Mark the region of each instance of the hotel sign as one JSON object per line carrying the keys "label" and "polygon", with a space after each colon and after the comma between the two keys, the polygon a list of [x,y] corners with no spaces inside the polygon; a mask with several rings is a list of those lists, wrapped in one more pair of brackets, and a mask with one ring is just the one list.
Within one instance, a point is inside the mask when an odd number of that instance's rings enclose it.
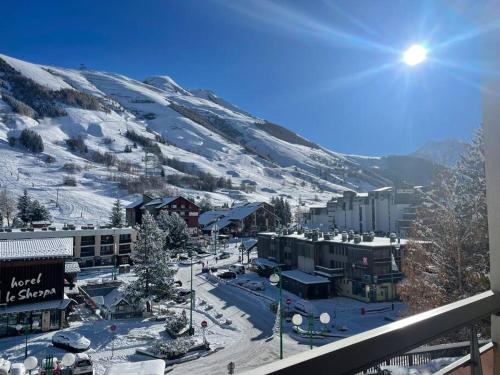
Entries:
{"label": "hotel sign", "polygon": [[5,304],[8,306],[13,305],[26,304],[49,301],[63,298],[64,288],[64,262],[31,264],[26,262],[20,263],[16,263],[10,264],[0,264],[0,305]]}

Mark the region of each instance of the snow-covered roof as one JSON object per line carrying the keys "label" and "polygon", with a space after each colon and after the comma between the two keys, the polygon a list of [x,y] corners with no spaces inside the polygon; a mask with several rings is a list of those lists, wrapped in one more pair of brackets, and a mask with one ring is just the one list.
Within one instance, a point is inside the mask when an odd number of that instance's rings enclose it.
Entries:
{"label": "snow-covered roof", "polygon": [[[353,241],[346,242],[342,241],[342,235],[333,236],[333,234],[330,234],[330,239],[326,240],[322,237],[314,242],[329,242],[344,243],[348,245],[355,246],[378,247],[396,246],[396,243],[392,242],[391,244],[389,237],[374,237],[372,241],[363,241],[356,243]],[[294,233],[295,234],[284,235],[283,237],[300,239],[306,241],[312,241],[312,239],[307,239],[304,234],[300,234]],[[278,234],[274,232],[262,232],[258,235],[274,236],[278,237]],[[400,239],[399,245],[407,245],[408,240],[404,239]]]}
{"label": "snow-covered roof", "polygon": [[65,265],[65,273],[77,273],[81,271],[78,262],[66,262]]}
{"label": "snow-covered roof", "polygon": [[297,281],[303,284],[320,284],[327,283],[331,282],[326,278],[321,276],[316,276],[297,270],[292,270],[290,271],[282,271],[282,276],[284,276]]}
{"label": "snow-covered roof", "polygon": [[380,188],[372,190],[373,192],[377,192],[388,191],[392,190],[392,187],[384,187]]}
{"label": "snow-covered roof", "polygon": [[128,304],[129,303],[124,297],[123,290],[122,292],[119,288],[115,288],[105,295],[99,295],[90,297],[97,305],[102,306],[109,310],[113,310],[116,305],[122,301],[124,301]]}
{"label": "snow-covered roof", "polygon": [[250,239],[246,239],[242,240],[242,244],[245,250],[250,250],[257,245],[258,241],[259,240],[252,238],[248,238]]}
{"label": "snow-covered roof", "polygon": [[54,300],[29,304],[18,305],[5,307],[0,307],[0,314],[12,314],[24,312],[43,310],[47,310],[56,309],[61,310],[66,309],[69,304],[71,303],[72,299],[60,299],[58,300]]}
{"label": "snow-covered roof", "polygon": [[[219,220],[217,222],[217,215],[213,214],[215,217],[213,221],[202,225],[206,225],[208,226],[204,229],[211,230],[216,224],[218,229],[221,229],[236,221],[241,221],[259,209],[263,204],[262,202],[250,202],[235,206],[227,210],[223,211],[214,211],[221,213],[221,216],[219,216]],[[213,211],[208,211],[206,214]]]}
{"label": "snow-covered roof", "polygon": [[68,237],[64,238],[52,238],[34,239],[12,240],[0,241],[0,261],[5,260],[42,258],[65,257],[71,257],[73,254],[73,239]]}
{"label": "snow-covered roof", "polygon": [[178,196],[176,197],[166,197],[162,198],[161,204],[159,205],[158,206],[159,209],[169,204],[178,198],[179,198]]}
{"label": "snow-covered roof", "polygon": [[143,197],[140,197],[129,204],[125,206],[125,209],[130,208],[135,208],[141,205],[142,205],[143,201]]}
{"label": "snow-covered roof", "polygon": [[165,361],[160,359],[156,359],[154,360],[150,360],[138,362],[129,362],[125,363],[115,364],[110,367],[106,369],[105,375],[135,375],[139,374],[144,375],[163,375],[165,370]]}
{"label": "snow-covered roof", "polygon": [[274,267],[278,266],[278,263],[274,261],[264,258],[256,258],[252,260],[252,264],[266,266],[270,267]]}
{"label": "snow-covered roof", "polygon": [[201,214],[199,216],[198,220],[199,224],[203,226],[209,224],[218,218],[223,217],[227,212],[227,210],[211,210],[213,211],[208,211]]}

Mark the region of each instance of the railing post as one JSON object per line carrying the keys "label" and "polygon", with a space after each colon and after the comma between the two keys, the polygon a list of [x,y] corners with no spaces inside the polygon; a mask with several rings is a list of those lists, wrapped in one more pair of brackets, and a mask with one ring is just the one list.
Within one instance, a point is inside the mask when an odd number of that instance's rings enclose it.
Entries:
{"label": "railing post", "polygon": [[[500,293],[500,230],[500,183],[500,146],[498,142],[500,138],[500,98],[498,94],[500,90],[500,79],[497,75],[486,73],[500,69],[500,31],[496,30],[481,37],[481,56],[483,76],[481,85],[483,94],[482,98],[486,169],[489,237],[490,271],[490,282],[492,291]],[[500,375],[500,317],[493,315],[491,319],[491,331],[492,341],[496,344],[494,348],[494,374]],[[485,24],[491,20],[489,13],[497,8],[492,2],[486,4],[480,12],[480,16],[476,23]]]}
{"label": "railing post", "polygon": [[477,330],[475,324],[471,324],[470,329],[470,359],[471,375],[482,375],[482,367],[477,334]]}

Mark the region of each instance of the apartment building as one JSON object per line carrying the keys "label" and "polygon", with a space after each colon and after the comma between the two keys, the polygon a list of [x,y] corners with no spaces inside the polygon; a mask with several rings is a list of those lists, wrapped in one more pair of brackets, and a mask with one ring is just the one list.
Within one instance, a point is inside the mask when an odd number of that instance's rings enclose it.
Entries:
{"label": "apartment building", "polygon": [[[389,301],[397,298],[396,285],[401,278],[401,256],[407,241],[389,237],[376,237],[371,234],[357,235],[352,232],[335,233],[323,233],[316,231],[302,233],[298,232],[289,233],[285,232],[281,234],[271,232],[259,233],[257,246],[259,258],[269,259],[281,264],[283,269],[297,271],[292,273],[287,271],[283,272],[283,287],[303,298],[326,298],[338,295],[350,297],[366,302]],[[393,257],[395,262],[395,268],[392,262]]]}
{"label": "apartment building", "polygon": [[71,238],[73,242],[73,254],[72,258],[77,261],[80,267],[87,267],[111,265],[128,264],[130,259],[137,236],[136,230],[132,227],[120,228],[85,226],[78,227],[70,225],[61,228],[49,227],[28,230],[24,229],[0,229],[0,241],[28,239],[65,238]]}

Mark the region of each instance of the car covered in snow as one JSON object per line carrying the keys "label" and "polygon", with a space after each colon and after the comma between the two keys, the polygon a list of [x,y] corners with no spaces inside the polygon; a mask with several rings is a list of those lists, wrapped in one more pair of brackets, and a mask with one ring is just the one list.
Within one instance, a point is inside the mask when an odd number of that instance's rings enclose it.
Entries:
{"label": "car covered in snow", "polygon": [[93,364],[90,358],[87,354],[83,353],[77,353],[75,356],[75,362],[72,367],[72,374],[75,375],[94,375]]}
{"label": "car covered in snow", "polygon": [[173,300],[178,303],[183,303],[189,300],[191,294],[191,290],[186,288],[180,288],[180,287],[175,289]]}
{"label": "car covered in snow", "polygon": [[245,266],[242,264],[240,263],[236,263],[229,266],[229,270],[234,272],[238,274],[244,274],[245,272]]}
{"label": "car covered in snow", "polygon": [[231,254],[228,252],[224,251],[218,255],[217,256],[216,258],[219,260],[226,259],[230,258]]}
{"label": "car covered in snow", "polygon": [[52,337],[52,344],[57,347],[58,347],[74,352],[82,352],[88,350],[91,344],[90,340],[78,333],[74,331],[57,331]]}
{"label": "car covered in snow", "polygon": [[224,270],[219,270],[216,274],[217,277],[223,279],[236,279],[237,277],[237,273],[233,271],[231,271],[227,269],[222,269]]}

